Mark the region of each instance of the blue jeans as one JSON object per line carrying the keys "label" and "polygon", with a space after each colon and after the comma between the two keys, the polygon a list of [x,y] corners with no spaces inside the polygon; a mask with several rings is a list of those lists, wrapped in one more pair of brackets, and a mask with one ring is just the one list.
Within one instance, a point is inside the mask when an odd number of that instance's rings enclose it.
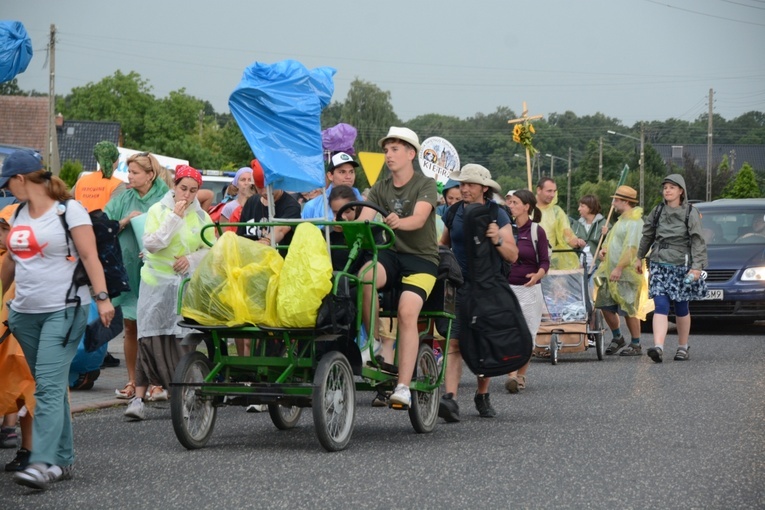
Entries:
{"label": "blue jeans", "polygon": [[[36,383],[35,395],[36,401],[33,424],[33,446],[30,462],[62,466],[71,465],[74,461],[73,438],[68,393],[68,376],[70,364],[76,353],[79,339],[84,331],[87,319],[87,310],[84,306],[48,313],[29,314],[9,310],[9,323],[11,331],[19,342]],[[65,338],[71,327],[70,341],[64,346]]]}

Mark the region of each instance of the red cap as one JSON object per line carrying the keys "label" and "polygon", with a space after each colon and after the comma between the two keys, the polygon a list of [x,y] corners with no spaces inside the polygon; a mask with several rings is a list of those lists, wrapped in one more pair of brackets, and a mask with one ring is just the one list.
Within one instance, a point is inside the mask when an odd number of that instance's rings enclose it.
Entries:
{"label": "red cap", "polygon": [[253,171],[253,178],[256,188],[265,188],[265,180],[263,168],[257,159],[253,159],[250,165]]}

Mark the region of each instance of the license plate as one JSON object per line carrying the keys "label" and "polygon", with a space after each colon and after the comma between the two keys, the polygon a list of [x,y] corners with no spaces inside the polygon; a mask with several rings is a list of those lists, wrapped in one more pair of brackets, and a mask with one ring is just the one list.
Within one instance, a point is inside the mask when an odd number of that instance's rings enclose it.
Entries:
{"label": "license plate", "polygon": [[702,299],[707,300],[722,300],[723,298],[723,290],[721,289],[714,289],[710,290],[707,290],[707,292],[704,298]]}

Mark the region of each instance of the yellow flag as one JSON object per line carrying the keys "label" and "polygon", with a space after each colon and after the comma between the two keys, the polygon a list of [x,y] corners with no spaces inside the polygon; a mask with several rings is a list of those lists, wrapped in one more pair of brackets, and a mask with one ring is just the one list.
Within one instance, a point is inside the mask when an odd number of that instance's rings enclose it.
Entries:
{"label": "yellow flag", "polygon": [[385,161],[385,155],[381,153],[359,152],[358,156],[370,186],[374,184],[379,176]]}

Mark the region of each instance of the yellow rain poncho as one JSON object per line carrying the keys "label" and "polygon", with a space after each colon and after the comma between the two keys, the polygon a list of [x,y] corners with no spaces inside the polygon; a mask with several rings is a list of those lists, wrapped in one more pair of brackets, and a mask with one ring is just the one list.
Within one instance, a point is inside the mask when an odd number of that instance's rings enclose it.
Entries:
{"label": "yellow rain poncho", "polygon": [[575,252],[554,253],[559,250],[572,250],[572,247],[567,243],[576,237],[571,228],[568,217],[564,211],[554,203],[557,201],[557,194],[556,199],[549,206],[545,207],[538,203],[538,207],[542,213],[542,218],[539,224],[544,229],[550,244],[554,252],[551,261],[550,269],[575,269],[579,267],[579,260]]}
{"label": "yellow rain poncho", "polygon": [[[623,213],[608,234],[602,247],[606,250],[606,255],[594,275],[597,292],[595,307],[603,306],[616,303],[629,317],[635,317],[645,321],[646,315],[652,308],[648,299],[648,286],[644,273],[638,273],[635,268],[637,261],[637,252],[642,235],[643,221],[643,208],[637,207]],[[621,276],[618,281],[610,281],[609,277],[616,267],[622,268]]]}

